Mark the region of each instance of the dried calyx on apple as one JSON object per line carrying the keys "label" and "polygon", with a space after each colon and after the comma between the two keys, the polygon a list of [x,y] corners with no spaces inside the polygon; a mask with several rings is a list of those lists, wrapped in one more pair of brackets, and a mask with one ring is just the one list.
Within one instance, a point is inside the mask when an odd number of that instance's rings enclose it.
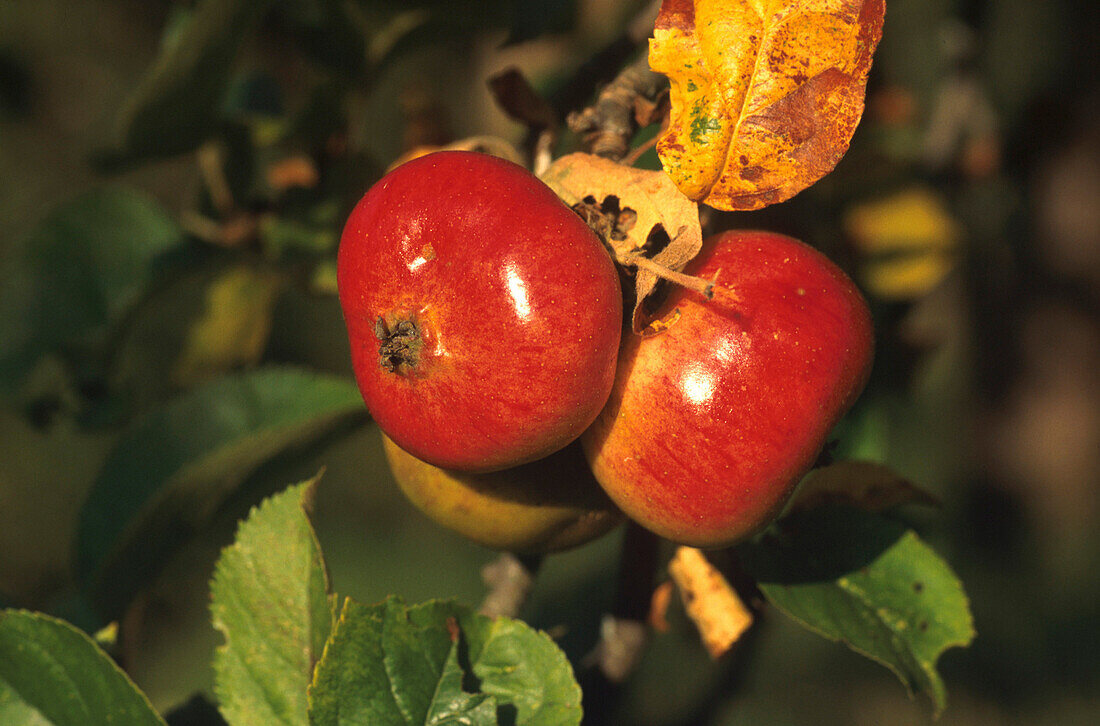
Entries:
{"label": "dried calyx on apple", "polygon": [[374,333],[379,342],[379,366],[388,372],[395,373],[403,366],[409,369],[416,367],[423,342],[414,319],[401,320],[392,325],[388,325],[383,317],[379,317],[375,324]]}

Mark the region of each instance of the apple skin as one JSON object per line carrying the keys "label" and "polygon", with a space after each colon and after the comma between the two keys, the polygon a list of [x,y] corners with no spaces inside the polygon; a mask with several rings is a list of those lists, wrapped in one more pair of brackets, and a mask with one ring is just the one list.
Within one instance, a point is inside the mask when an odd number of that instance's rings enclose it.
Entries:
{"label": "apple skin", "polygon": [[868,377],[873,356],[873,328],[867,305],[854,284],[825,255],[794,239],[769,232],[737,231],[711,237],[684,272],[717,282],[713,300],[683,288],[675,288],[655,316],[671,326],[652,337],[632,335],[623,343],[616,382],[607,406],[581,440],[595,476],[614,502],[633,520],[669,540],[699,547],[722,547],[744,539],[771,521],[781,510],[802,475],[812,466],[831,428],[856,400]]}
{"label": "apple skin", "polygon": [[483,546],[523,554],[544,554],[579,546],[606,533],[624,518],[595,481],[576,442],[546,458],[517,467],[489,473],[472,473],[441,469],[417,459],[383,435],[384,451],[397,483],[411,503],[435,522]]}
{"label": "apple skin", "polygon": [[476,152],[444,151],[417,158],[396,168],[373,186],[354,208],[343,231],[338,256],[338,289],[351,344],[353,369],[367,407],[384,432],[413,456],[443,468],[490,472],[542,458],[574,441],[600,412],[612,387],[622,324],[622,296],[617,270],[596,234],[545,185],[521,166]]}

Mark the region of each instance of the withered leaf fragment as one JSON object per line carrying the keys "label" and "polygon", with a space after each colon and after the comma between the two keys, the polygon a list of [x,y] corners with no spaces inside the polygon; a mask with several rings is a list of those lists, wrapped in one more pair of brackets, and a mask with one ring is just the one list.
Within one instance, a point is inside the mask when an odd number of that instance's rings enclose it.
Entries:
{"label": "withered leaf fragment", "polygon": [[652,69],[669,77],[672,107],[669,127],[656,146],[665,170],[688,197],[722,210],[751,210],[786,200],[830,172],[846,151],[863,111],[866,82],[874,51],[881,36],[885,8],[883,0],[663,0],[648,55]]}
{"label": "withered leaf fragment", "polygon": [[[671,271],[680,271],[702,248],[702,236],[697,204],[683,195],[664,172],[632,168],[591,154],[575,153],[558,158],[541,176],[542,181],[552,188],[564,202],[578,210],[605,239],[617,261],[628,266],[649,260]],[[658,277],[639,265],[635,277],[636,300],[632,320],[633,332],[640,332],[648,322],[642,308],[643,300],[655,290]],[[587,209],[594,213],[615,211],[604,224],[606,229],[584,214]],[[667,234],[667,244],[657,251],[652,250],[654,236],[661,233]]]}

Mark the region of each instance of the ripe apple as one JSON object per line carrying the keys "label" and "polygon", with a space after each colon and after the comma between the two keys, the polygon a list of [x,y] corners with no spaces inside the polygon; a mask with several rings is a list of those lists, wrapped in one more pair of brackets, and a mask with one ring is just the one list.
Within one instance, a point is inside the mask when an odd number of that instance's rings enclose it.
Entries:
{"label": "ripe apple", "polygon": [[621,349],[617,379],[607,406],[581,440],[597,481],[628,516],[661,536],[680,543],[703,547],[727,546],[751,534],[778,514],[801,476],[811,467],[831,428],[853,403],[865,384],[873,356],[873,330],[867,305],[853,283],[825,255],[794,239],[763,231],[727,232],[707,240],[701,253],[684,271],[716,282],[714,300],[682,288],[674,290],[657,314],[654,336],[630,336]]}
{"label": "ripe apple", "polygon": [[574,443],[546,458],[517,467],[489,473],[472,473],[441,469],[417,459],[383,435],[384,450],[395,479],[409,500],[434,521],[486,547],[523,554],[539,554],[568,549],[587,542],[607,532],[621,520],[622,516],[593,478],[578,444]]}
{"label": "ripe apple", "polygon": [[543,183],[519,165],[476,152],[444,151],[417,158],[396,168],[373,186],[354,208],[343,231],[338,256],[338,289],[351,343],[353,369],[367,407],[384,432],[413,456],[443,468],[489,472],[542,458],[576,439],[598,414],[611,391],[622,323],[622,301],[617,270],[596,234]]}

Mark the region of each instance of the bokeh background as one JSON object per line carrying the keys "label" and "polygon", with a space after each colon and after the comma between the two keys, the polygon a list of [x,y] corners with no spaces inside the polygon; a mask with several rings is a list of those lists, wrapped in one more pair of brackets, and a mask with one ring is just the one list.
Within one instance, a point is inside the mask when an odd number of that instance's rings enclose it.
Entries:
{"label": "bokeh background", "polygon": [[[583,101],[640,46],[635,26],[652,3],[613,0],[223,2],[219,18],[184,0],[0,0],[0,604],[53,612],[93,631],[105,624],[104,608],[78,578],[77,533],[88,495],[120,466],[118,447],[135,428],[224,379],[282,364],[347,380],[351,371],[334,285],[334,251],[343,214],[384,168],[409,149],[489,133],[522,145],[527,130],[496,107],[485,81],[514,65],[561,111]],[[1096,4],[1085,0],[890,0],[863,121],[837,171],[791,201],[755,213],[707,215],[709,228],[760,227],[793,234],[827,251],[858,280],[872,304],[880,337],[873,382],[835,436],[836,455],[882,462],[937,497],[942,506],[905,515],[953,566],[970,594],[978,636],[970,649],[949,651],[940,661],[951,697],[942,724],[1100,724],[1100,201],[1100,85],[1097,81]],[[234,449],[210,469],[221,494],[175,512],[189,524],[112,614],[122,625],[116,655],[157,707],[180,723],[217,723],[202,699],[211,697],[210,656],[219,639],[208,622],[208,581],[214,559],[247,508],[266,494],[325,469],[316,522],[338,592],[363,599],[455,597],[474,604],[485,594],[478,569],[495,555],[432,526],[402,500],[385,467],[377,432],[359,411],[285,437],[258,454]],[[890,672],[767,611],[734,656],[713,665],[676,609],[671,632],[656,637],[638,672],[609,710],[620,724],[917,724],[931,721],[928,703],[910,700]],[[617,533],[576,551],[548,558],[523,617],[555,634],[578,664],[594,640],[601,611],[610,604],[621,535]],[[166,442],[195,439],[219,424],[219,398],[209,396],[139,457],[122,454],[139,479],[176,454]],[[160,100],[154,64],[191,42],[193,83]],[[137,235],[167,240],[158,252],[95,253],[130,228]],[[565,131],[560,151],[579,143]],[[657,167],[652,151],[638,163]]]}

